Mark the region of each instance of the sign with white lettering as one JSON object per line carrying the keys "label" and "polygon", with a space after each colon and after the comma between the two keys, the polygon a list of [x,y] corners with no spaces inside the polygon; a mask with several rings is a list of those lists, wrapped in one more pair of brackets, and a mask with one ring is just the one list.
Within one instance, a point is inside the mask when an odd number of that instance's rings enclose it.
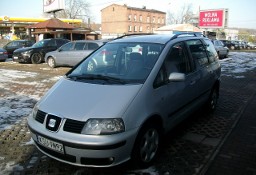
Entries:
{"label": "sign with white lettering", "polygon": [[227,20],[227,14],[226,16],[227,10],[223,9],[218,9],[220,10],[208,10],[200,11],[199,18],[199,27],[202,28],[222,28],[224,27]]}

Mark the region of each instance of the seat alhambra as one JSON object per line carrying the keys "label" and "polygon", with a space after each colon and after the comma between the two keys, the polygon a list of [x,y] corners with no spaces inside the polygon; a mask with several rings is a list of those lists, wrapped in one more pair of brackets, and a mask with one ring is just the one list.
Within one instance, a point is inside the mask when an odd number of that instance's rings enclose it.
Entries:
{"label": "seat alhambra", "polygon": [[42,152],[50,157],[60,161],[74,165],[92,167],[111,167],[125,162],[131,159],[138,165],[145,167],[149,165],[155,160],[160,148],[161,141],[166,133],[183,120],[204,105],[211,110],[215,110],[219,93],[221,69],[216,51],[211,41],[207,38],[193,34],[176,34],[174,35],[148,35],[124,37],[109,42],[98,49],[65,74],[37,103],[28,119],[28,124],[36,147]]}

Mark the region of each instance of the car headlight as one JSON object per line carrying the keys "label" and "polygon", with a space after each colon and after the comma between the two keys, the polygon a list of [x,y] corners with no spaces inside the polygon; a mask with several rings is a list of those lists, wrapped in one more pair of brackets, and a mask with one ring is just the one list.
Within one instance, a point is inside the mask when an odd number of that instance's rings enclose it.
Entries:
{"label": "car headlight", "polygon": [[31,115],[35,120],[38,110],[38,105],[36,104],[33,109]]}
{"label": "car headlight", "polygon": [[113,118],[109,119],[89,119],[85,124],[83,128],[81,133],[83,134],[90,135],[109,135],[118,133],[123,132],[124,132],[125,129],[123,120],[120,118]]}

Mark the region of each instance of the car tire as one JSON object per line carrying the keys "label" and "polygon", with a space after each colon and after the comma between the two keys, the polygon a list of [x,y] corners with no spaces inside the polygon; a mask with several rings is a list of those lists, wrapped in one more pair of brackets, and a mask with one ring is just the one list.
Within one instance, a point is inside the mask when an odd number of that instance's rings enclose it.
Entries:
{"label": "car tire", "polygon": [[207,102],[207,110],[210,112],[214,112],[216,110],[218,99],[218,91],[216,87],[214,87],[211,92],[210,96]]}
{"label": "car tire", "polygon": [[53,57],[49,57],[47,60],[47,63],[49,67],[54,68],[56,67],[56,62],[54,58]]}
{"label": "car tire", "polygon": [[136,139],[133,150],[132,155],[132,159],[134,164],[139,167],[145,167],[145,168],[151,165],[152,163],[156,158],[158,154],[160,145],[161,138],[160,129],[155,126],[156,125],[155,122],[151,122],[153,123],[146,124],[140,131]]}
{"label": "car tire", "polygon": [[32,64],[40,64],[42,61],[42,55],[39,53],[35,53],[31,56],[31,60]]}
{"label": "car tire", "polygon": [[220,51],[217,52],[219,59],[221,59],[222,58],[219,52]]}
{"label": "car tire", "polygon": [[229,52],[228,50],[225,56],[225,58],[228,58]]}

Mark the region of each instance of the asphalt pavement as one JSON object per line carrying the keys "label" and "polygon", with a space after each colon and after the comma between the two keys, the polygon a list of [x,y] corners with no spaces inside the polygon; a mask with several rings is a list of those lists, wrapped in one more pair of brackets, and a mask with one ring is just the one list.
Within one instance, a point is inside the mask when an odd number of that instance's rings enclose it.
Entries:
{"label": "asphalt pavement", "polygon": [[243,99],[247,104],[239,110],[236,114],[237,118],[230,130],[225,137],[222,142],[218,147],[211,159],[205,167],[201,174],[210,175],[256,175],[256,79],[256,75],[255,70],[254,72],[248,73],[246,77],[247,77],[246,91],[243,91],[243,89],[237,93],[238,96],[243,94],[247,94],[249,98]]}

